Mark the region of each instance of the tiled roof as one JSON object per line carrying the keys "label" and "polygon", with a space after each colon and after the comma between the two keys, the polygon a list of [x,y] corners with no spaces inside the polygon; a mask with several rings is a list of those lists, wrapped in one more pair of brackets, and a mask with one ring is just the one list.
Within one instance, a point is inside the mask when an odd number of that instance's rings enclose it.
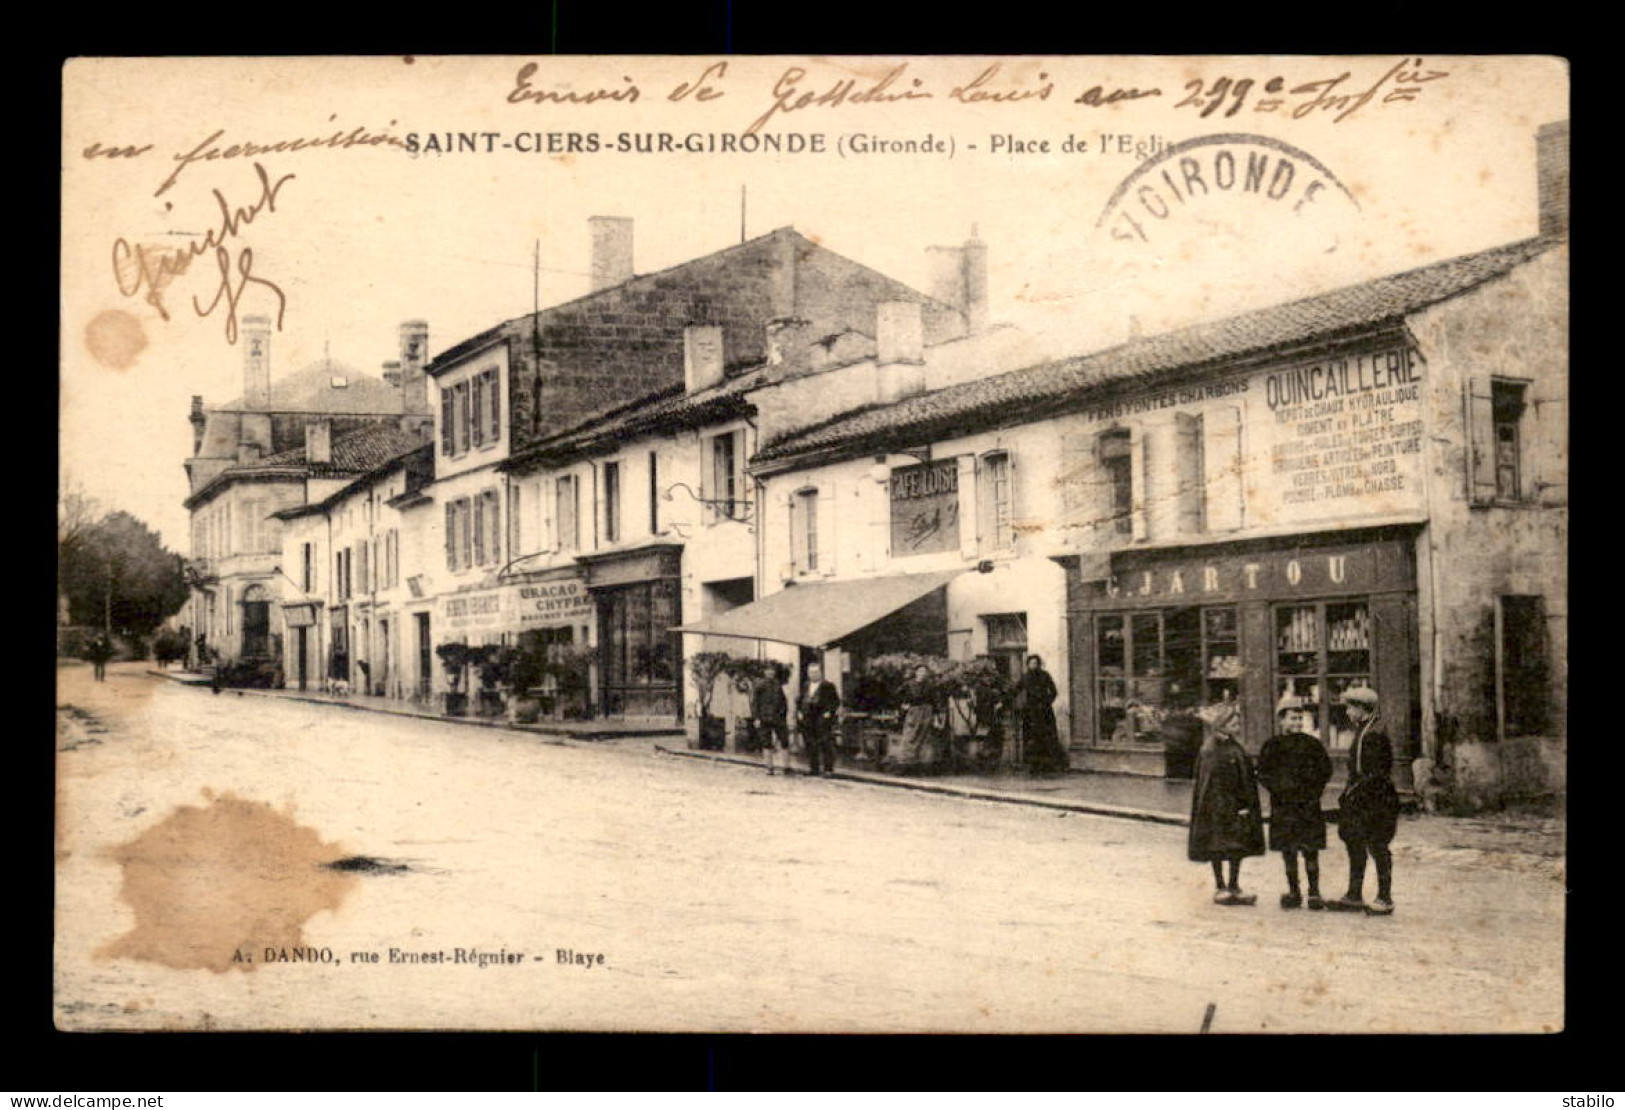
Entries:
{"label": "tiled roof", "polygon": [[379,468],[399,456],[422,446],[424,441],[420,435],[404,430],[393,424],[382,424],[362,429],[337,439],[332,443],[331,463],[308,463],[303,445],[254,462],[238,464],[225,470],[222,476],[237,472],[264,468],[297,467],[311,477],[341,477],[360,474]]}
{"label": "tiled roof", "polygon": [[648,432],[692,427],[749,413],[752,409],[745,394],[764,382],[766,375],[759,368],[690,395],[679,385],[648,395],[623,407],[543,440],[516,454],[503,468],[508,469],[531,462],[560,460]]}
{"label": "tiled roof", "polygon": [[[328,358],[323,358],[270,383],[270,399],[264,404],[256,407],[258,411],[346,414],[381,414],[399,412],[402,408],[402,393],[399,387]],[[238,411],[246,407],[241,396],[222,406],[212,406],[227,411]],[[345,385],[335,386],[335,381],[343,381]]]}
{"label": "tiled roof", "polygon": [[1024,421],[1063,407],[1099,387],[1151,379],[1175,371],[1189,372],[1243,356],[1359,333],[1460,294],[1501,275],[1555,246],[1558,240],[1537,237],[1279,305],[1139,339],[1098,352],[1013,371],[839,416],[818,426],[793,433],[765,446],[755,458],[759,462],[890,439],[898,435],[952,428],[980,420]]}

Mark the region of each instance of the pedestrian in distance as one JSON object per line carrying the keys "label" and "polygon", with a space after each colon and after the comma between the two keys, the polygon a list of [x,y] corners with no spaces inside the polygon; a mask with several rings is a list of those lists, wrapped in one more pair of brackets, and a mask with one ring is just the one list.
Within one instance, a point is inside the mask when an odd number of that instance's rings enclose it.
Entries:
{"label": "pedestrian in distance", "polygon": [[1271,798],[1267,847],[1282,854],[1289,889],[1280,899],[1282,909],[1295,909],[1305,905],[1296,862],[1301,853],[1308,886],[1308,909],[1324,909],[1319,883],[1319,852],[1326,847],[1326,826],[1321,804],[1322,793],[1332,774],[1331,760],[1323,744],[1304,727],[1305,710],[1301,699],[1288,693],[1278,704],[1279,733],[1264,742],[1257,761],[1257,776]]}
{"label": "pedestrian in distance", "polygon": [[776,766],[781,764],[785,777],[790,775],[788,722],[788,703],[782,688],[784,673],[776,663],[770,671],[756,682],[751,694],[751,717],[759,741],[763,746],[769,776],[775,775]]}
{"label": "pedestrian in distance", "polygon": [[1198,756],[1188,842],[1188,859],[1211,864],[1216,887],[1214,902],[1230,906],[1256,904],[1256,895],[1243,893],[1238,882],[1242,858],[1264,855],[1264,839],[1256,779],[1250,758],[1236,738],[1240,730],[1240,715],[1235,703],[1225,702],[1210,711],[1207,735]]}
{"label": "pedestrian in distance", "polygon": [[99,634],[90,641],[85,650],[86,658],[93,664],[93,679],[99,683],[105,680],[107,662],[112,658],[114,651],[111,643],[105,634]]}
{"label": "pedestrian in distance", "polygon": [[835,769],[835,737],[841,698],[834,685],[823,678],[821,665],[814,663],[807,668],[807,688],[799,707],[798,715],[803,741],[807,749],[810,775],[832,776]]}
{"label": "pedestrian in distance", "polygon": [[1044,668],[1041,656],[1034,654],[1027,657],[1026,668],[1017,697],[1027,763],[1030,770],[1041,773],[1061,772],[1068,769],[1068,758],[1060,743],[1053,707],[1058,692],[1054,681]]}
{"label": "pedestrian in distance", "polygon": [[[1327,909],[1381,916],[1393,914],[1391,843],[1397,828],[1399,801],[1392,779],[1392,745],[1378,714],[1379,699],[1374,689],[1358,685],[1343,692],[1341,700],[1356,730],[1349,757],[1349,780],[1339,800],[1338,830],[1349,856],[1349,881],[1346,895],[1327,903]],[[1378,887],[1377,898],[1367,906],[1362,896],[1367,857],[1376,864]]]}

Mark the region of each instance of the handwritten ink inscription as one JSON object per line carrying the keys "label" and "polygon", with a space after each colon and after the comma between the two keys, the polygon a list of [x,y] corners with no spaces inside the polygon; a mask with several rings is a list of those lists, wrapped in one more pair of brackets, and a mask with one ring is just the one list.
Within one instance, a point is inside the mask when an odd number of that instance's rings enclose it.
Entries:
{"label": "handwritten ink inscription", "polygon": [[192,304],[196,316],[209,317],[224,307],[224,330],[227,343],[235,344],[238,334],[238,305],[252,286],[276,299],[276,327],[281,328],[287,298],[278,284],[255,274],[253,248],[235,245],[242,231],[261,216],[275,212],[279,193],[297,175],[289,174],[274,178],[261,163],[253,164],[261,189],[255,200],[246,205],[233,205],[218,188],[211,191],[219,210],[219,223],[181,248],[155,247],[119,238],[113,243],[111,262],[119,292],[128,298],[140,295],[166,322],[172,318],[165,300],[166,291],[199,257],[212,256],[217,272],[217,283],[207,304],[194,294]]}

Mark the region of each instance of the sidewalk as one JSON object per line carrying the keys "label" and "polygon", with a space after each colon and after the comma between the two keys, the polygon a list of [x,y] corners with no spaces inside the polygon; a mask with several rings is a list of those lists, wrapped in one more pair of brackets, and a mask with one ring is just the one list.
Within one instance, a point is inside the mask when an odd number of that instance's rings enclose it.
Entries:
{"label": "sidewalk", "polygon": [[[511,723],[504,718],[462,717],[448,716],[435,708],[393,698],[354,694],[343,696],[310,690],[226,688],[221,690],[221,696],[237,695],[275,698],[433,720],[456,725],[503,729],[587,740],[608,740],[637,737],[656,738],[682,738],[684,729],[674,725],[650,722],[602,720],[570,721],[544,721],[533,724]],[[148,670],[150,674],[186,685],[208,686],[211,679],[195,672]]]}
{"label": "sidewalk", "polygon": [[[1181,827],[1187,827],[1193,784],[1189,781],[1103,773],[1069,772],[1057,775],[1036,775],[1016,770],[989,774],[910,775],[874,772],[843,758],[833,780],[975,800],[1013,804]],[[1531,869],[1562,877],[1566,823],[1560,811],[1539,807],[1471,817],[1403,814],[1395,849],[1403,856],[1448,858],[1483,865]],[[280,698],[468,726],[503,729],[556,738],[646,744],[652,754],[762,769],[766,766],[756,755],[687,749],[682,728],[654,723],[604,721],[556,722],[520,725],[500,719],[449,717],[432,709],[391,699],[359,695],[340,697],[315,691],[263,690],[228,690],[221,694]],[[208,680],[195,674],[151,670],[151,674],[185,684],[206,685]],[[1329,818],[1340,784],[1334,780],[1325,797]],[[1334,827],[1328,830],[1328,848],[1342,854]],[[804,761],[797,755],[794,781],[803,780]]]}

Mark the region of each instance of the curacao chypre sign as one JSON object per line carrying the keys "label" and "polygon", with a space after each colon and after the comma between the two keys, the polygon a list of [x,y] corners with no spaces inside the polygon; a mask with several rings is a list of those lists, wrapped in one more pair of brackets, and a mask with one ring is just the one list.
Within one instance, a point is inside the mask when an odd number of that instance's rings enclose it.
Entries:
{"label": "curacao chypre sign", "polygon": [[547,581],[512,584],[450,595],[441,600],[442,619],[452,631],[512,632],[532,629],[575,625],[591,621],[597,609],[581,578],[572,577]]}

